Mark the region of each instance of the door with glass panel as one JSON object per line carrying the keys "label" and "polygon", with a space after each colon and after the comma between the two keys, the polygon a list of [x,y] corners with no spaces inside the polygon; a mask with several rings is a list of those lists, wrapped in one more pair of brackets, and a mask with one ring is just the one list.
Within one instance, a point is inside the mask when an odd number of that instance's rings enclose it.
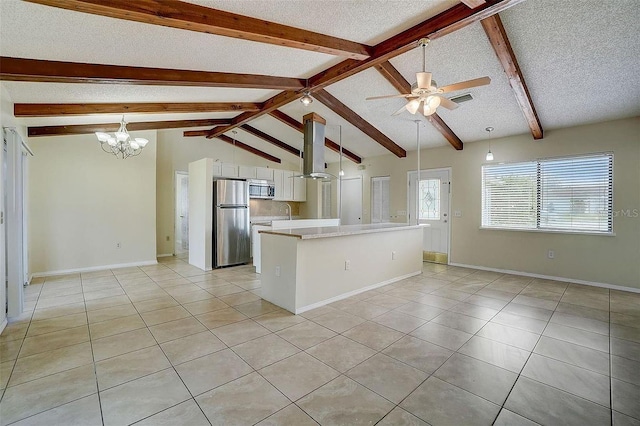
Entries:
{"label": "door with glass panel", "polygon": [[409,209],[408,213],[409,223],[429,224],[424,230],[423,245],[423,259],[429,261],[447,264],[449,251],[450,217],[449,207],[450,189],[450,171],[446,168],[436,170],[424,170],[420,172],[420,180],[416,172],[409,172]]}

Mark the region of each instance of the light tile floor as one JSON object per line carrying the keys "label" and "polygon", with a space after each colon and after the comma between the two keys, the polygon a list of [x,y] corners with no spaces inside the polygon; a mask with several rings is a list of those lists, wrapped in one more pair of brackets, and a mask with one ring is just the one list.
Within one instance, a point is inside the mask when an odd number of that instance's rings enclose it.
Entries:
{"label": "light tile floor", "polygon": [[205,273],[180,259],[163,257],[158,265],[40,278],[26,289],[28,313],[8,326],[0,337],[0,425],[129,425],[287,424],[474,425],[574,425],[640,425],[640,294],[424,263],[423,274],[295,316],[260,299],[260,279],[248,265]]}

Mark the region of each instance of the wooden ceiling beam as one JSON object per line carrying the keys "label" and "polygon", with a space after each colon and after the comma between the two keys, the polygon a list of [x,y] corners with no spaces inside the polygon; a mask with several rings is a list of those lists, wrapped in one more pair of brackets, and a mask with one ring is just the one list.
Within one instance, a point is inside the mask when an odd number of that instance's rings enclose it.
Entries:
{"label": "wooden ceiling beam", "polygon": [[222,112],[260,111],[262,104],[249,102],[233,103],[215,102],[217,103],[122,103],[68,104],[28,104],[18,103],[14,104],[14,117],[44,117],[78,115],[107,114],[128,114],[151,113],[189,113]]}
{"label": "wooden ceiling beam", "polygon": [[518,63],[499,15],[496,14],[481,21],[482,25],[497,56],[507,76],[517,101],[529,126],[534,139],[538,140],[543,138],[543,130],[532,99],[527,87],[524,77]]}
{"label": "wooden ceiling beam", "polygon": [[478,21],[498,13],[520,3],[525,0],[487,0],[486,3],[474,9],[470,9],[464,4],[460,3],[435,16],[424,21],[374,46],[370,57],[361,61],[350,59],[345,60],[309,78],[309,90],[314,92],[358,73],[369,68],[416,48],[420,39],[426,37],[433,40],[456,31]]}
{"label": "wooden ceiling beam", "polygon": [[[293,118],[282,112],[278,110],[274,110],[268,114],[277,119],[283,123],[298,131],[302,133],[304,132],[304,127],[303,123],[299,122]],[[356,154],[346,148],[342,147],[342,154],[347,158],[357,164],[361,164],[362,158]],[[325,146],[335,152],[340,154],[340,145],[336,143],[330,139],[325,137]]]}
{"label": "wooden ceiling beam", "polygon": [[66,83],[88,83],[111,84],[177,86],[218,87],[285,90],[302,90],[305,86],[305,80],[295,78],[261,75],[154,68],[67,62],[7,57],[0,57],[0,80],[13,81]]}
{"label": "wooden ceiling beam", "polygon": [[[70,125],[47,126],[28,127],[28,137],[54,136],[67,135],[89,134],[97,132],[114,132],[118,130],[120,123],[104,123],[100,124]],[[181,120],[165,121],[143,122],[130,122],[126,124],[129,131],[154,130],[196,127],[203,127],[230,123],[231,119],[202,119],[200,120]]]}
{"label": "wooden ceiling beam", "polygon": [[389,138],[328,92],[325,90],[319,90],[314,93],[315,98],[351,124],[361,130],[361,131],[395,155],[400,158],[406,157],[406,151]]}
{"label": "wooden ceiling beam", "polygon": [[436,113],[425,117],[429,123],[431,123],[447,140],[456,150],[463,150],[464,144],[459,138],[449,127],[440,116]]}
{"label": "wooden ceiling beam", "polygon": [[283,91],[263,103],[262,108],[258,111],[253,112],[253,111],[244,112],[233,119],[231,124],[226,126],[219,126],[212,129],[207,136],[207,138],[212,138],[231,130],[236,127],[240,126],[247,123],[252,120],[264,115],[302,97],[304,94],[300,92],[288,91]]}
{"label": "wooden ceiling beam", "polygon": [[465,4],[468,7],[472,9],[473,9],[482,5],[486,3],[485,0],[461,0],[461,2]]}
{"label": "wooden ceiling beam", "polygon": [[[347,59],[311,77],[308,81],[309,91],[316,92],[322,90],[327,86],[342,80],[408,51],[416,47],[419,39],[425,37],[433,39],[443,36],[507,9],[525,0],[487,0],[485,4],[472,9],[461,3],[398,34],[384,41],[373,47],[371,56],[363,60]],[[302,91],[284,91],[266,101],[261,111],[257,112],[246,112],[236,117],[230,125],[214,127],[207,137],[209,138],[217,136],[263,115],[268,114],[287,104],[303,96]]]}
{"label": "wooden ceiling beam", "polygon": [[269,135],[262,131],[247,124],[243,124],[239,128],[276,146],[300,158],[302,155],[301,151],[296,148],[281,141]]}
{"label": "wooden ceiling beam", "polygon": [[200,137],[207,136],[210,130],[192,130],[190,131],[184,131],[183,134],[184,137]]}
{"label": "wooden ceiling beam", "polygon": [[293,27],[185,2],[159,0],[27,0],[35,3],[102,16],[199,32],[306,50],[358,59],[363,59],[369,56],[370,46],[359,43]]}
{"label": "wooden ceiling beam", "polygon": [[[390,62],[386,61],[375,67],[387,81],[391,84],[401,93],[411,93],[411,85],[393,65]],[[427,120],[439,131],[456,150],[463,150],[463,143],[460,139],[442,119],[437,113],[430,116],[426,116]]]}
{"label": "wooden ceiling beam", "polygon": [[259,156],[263,158],[277,163],[281,163],[280,159],[256,148],[250,146],[244,143],[232,138],[225,135],[220,135],[216,137],[223,141],[253,154]]}

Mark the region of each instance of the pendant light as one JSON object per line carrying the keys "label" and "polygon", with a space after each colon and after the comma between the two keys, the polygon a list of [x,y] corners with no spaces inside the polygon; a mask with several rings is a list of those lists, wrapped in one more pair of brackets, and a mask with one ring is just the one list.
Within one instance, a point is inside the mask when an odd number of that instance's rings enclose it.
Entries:
{"label": "pendant light", "polygon": [[491,150],[491,132],[495,129],[492,127],[488,127],[485,129],[489,134],[489,150],[486,155],[486,161],[492,161],[494,160],[494,156]]}
{"label": "pendant light", "polygon": [[313,98],[310,96],[310,92],[309,91],[305,91],[303,96],[300,99],[300,101],[305,107],[310,105],[313,101]]}

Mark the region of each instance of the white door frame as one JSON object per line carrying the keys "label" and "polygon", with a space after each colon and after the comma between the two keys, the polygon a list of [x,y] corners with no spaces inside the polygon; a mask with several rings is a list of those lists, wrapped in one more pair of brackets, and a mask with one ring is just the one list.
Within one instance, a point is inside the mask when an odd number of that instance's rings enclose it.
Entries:
{"label": "white door frame", "polygon": [[[447,171],[449,175],[449,198],[447,216],[450,219],[447,221],[448,229],[447,254],[447,260],[448,264],[452,264],[451,253],[451,234],[452,228],[451,211],[453,192],[451,188],[453,180],[452,171],[452,167],[446,167],[444,168],[420,169],[420,175],[424,172],[438,172]],[[415,223],[417,223],[417,219],[418,217],[417,212],[410,212],[410,196],[411,198],[410,187],[411,177],[415,175],[417,176],[417,170],[413,170],[408,172],[407,173],[407,214],[412,213],[412,217],[415,217]],[[411,224],[414,221],[407,221]],[[417,199],[416,204],[417,206]]]}
{"label": "white door frame", "polygon": [[7,276],[7,299],[8,305],[7,316],[11,318],[20,316],[24,309],[24,289],[27,279],[25,275],[26,266],[25,248],[24,195],[24,166],[26,162],[24,158],[25,154],[22,139],[15,129],[6,129],[5,134],[7,145],[7,151],[6,162],[7,166],[6,187],[6,222],[5,231],[7,252],[6,256],[7,262],[6,266]]}
{"label": "white door frame", "polygon": [[178,195],[177,180],[179,175],[188,176],[189,175],[188,171],[177,171],[177,169],[174,173],[173,184],[174,188],[173,207],[174,234],[173,236],[174,238],[172,248],[172,252],[174,256],[177,255],[176,251],[177,237],[179,229],[178,228],[176,219],[178,214],[177,209],[178,199]]}

